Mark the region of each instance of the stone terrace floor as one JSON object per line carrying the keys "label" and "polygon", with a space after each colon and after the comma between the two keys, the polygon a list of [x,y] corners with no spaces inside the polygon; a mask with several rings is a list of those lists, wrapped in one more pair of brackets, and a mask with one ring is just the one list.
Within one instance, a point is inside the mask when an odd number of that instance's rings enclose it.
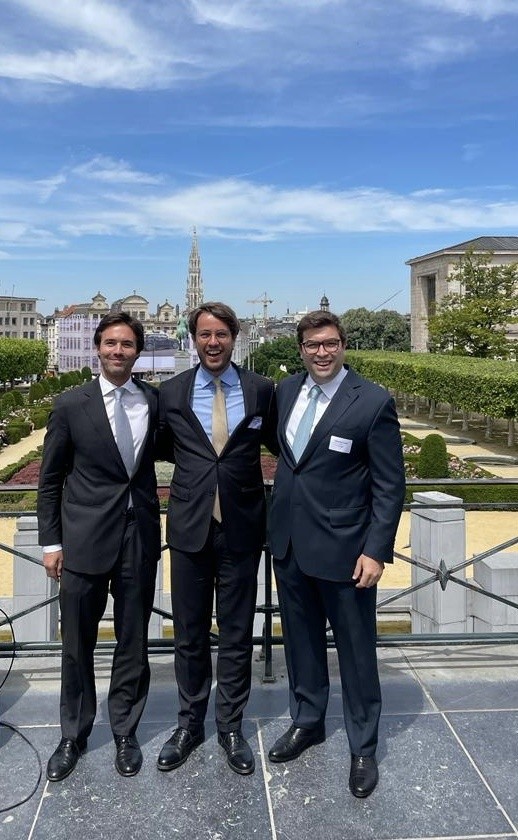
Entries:
{"label": "stone terrace floor", "polygon": [[[299,760],[281,766],[268,763],[267,750],[289,724],[286,679],[282,650],[275,649],[276,683],[262,684],[262,663],[255,661],[252,693],[243,727],[256,756],[256,773],[242,778],[230,771],[217,741],[211,706],[208,713],[206,742],[176,771],[161,774],[155,767],[157,754],[174,726],[177,706],[171,654],[152,656],[152,689],[139,733],[145,760],[140,775],[129,779],[119,777],[113,766],[114,750],[107,721],[106,696],[110,657],[98,656],[99,710],[88,751],[80,760],[74,773],[62,783],[47,783],[43,775],[35,794],[24,804],[0,814],[0,840],[40,839],[127,840],[185,838],[189,840],[349,840],[406,840],[410,838],[493,839],[518,837],[518,645],[379,649],[384,704],[379,743],[380,785],[368,800],[355,800],[347,790],[348,751],[342,723],[340,691],[334,652],[330,652],[331,688],[326,742],[307,751]],[[0,720],[19,728],[39,754],[43,769],[60,736],[58,722],[59,658],[20,657],[0,694]],[[0,727],[0,809],[28,796],[37,781],[39,761],[29,745],[9,728]],[[0,659],[0,681],[9,663]]]}

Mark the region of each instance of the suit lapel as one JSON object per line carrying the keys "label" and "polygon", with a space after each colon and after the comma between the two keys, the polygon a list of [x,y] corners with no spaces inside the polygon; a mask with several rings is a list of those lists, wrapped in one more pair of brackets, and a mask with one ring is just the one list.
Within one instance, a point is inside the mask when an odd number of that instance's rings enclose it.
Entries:
{"label": "suit lapel", "polygon": [[216,454],[211,442],[197,416],[192,408],[192,396],[196,374],[199,368],[199,364],[188,372],[181,382],[182,386],[179,395],[179,408],[180,412],[184,417],[205,448],[215,457]]}
{"label": "suit lapel", "polygon": [[126,471],[109,422],[98,378],[85,385],[83,393],[85,400],[85,411],[96,430],[100,443],[106,448],[107,456],[112,460],[115,458],[123,470]]}
{"label": "suit lapel", "polygon": [[299,461],[298,464],[304,463],[312,454],[317,446],[329,432],[340,417],[347,412],[359,396],[361,386],[361,382],[354,372],[349,370],[346,377],[340,385],[320,420],[315,427],[312,433],[306,448]]}
{"label": "suit lapel", "polygon": [[278,426],[278,434],[280,444],[291,463],[295,466],[296,464],[291,447],[287,441],[286,431],[289,419],[302,385],[306,377],[307,373],[301,373],[295,375],[289,379],[282,383],[282,401],[278,400],[279,413]]}

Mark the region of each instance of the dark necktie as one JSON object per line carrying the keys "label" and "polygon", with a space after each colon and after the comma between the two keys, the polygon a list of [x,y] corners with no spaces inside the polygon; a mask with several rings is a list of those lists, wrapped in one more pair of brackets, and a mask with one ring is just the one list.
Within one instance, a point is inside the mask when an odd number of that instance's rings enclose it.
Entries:
{"label": "dark necktie", "polygon": [[[225,397],[220,378],[215,376],[214,381],[215,391],[213,399],[212,414],[212,444],[219,457],[227,442],[229,437]],[[218,522],[222,521],[218,487],[216,487],[216,491],[213,512],[213,516]]]}
{"label": "dark necktie", "polygon": [[133,438],[130,422],[125,409],[122,399],[123,393],[126,389],[123,387],[119,387],[114,390],[115,401],[114,408],[114,417],[116,441],[123,461],[129,476],[131,476],[135,462],[135,458]]}
{"label": "dark necktie", "polygon": [[315,416],[318,397],[322,393],[322,389],[317,385],[313,385],[308,394],[308,403],[297,428],[294,437],[292,448],[293,454],[297,463],[300,458],[310,438],[311,431]]}

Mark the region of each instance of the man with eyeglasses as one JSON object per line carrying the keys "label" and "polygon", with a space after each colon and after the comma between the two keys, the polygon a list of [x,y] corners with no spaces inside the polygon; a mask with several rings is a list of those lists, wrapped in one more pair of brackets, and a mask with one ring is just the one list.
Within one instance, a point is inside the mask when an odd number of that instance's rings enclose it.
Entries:
{"label": "man with eyeglasses", "polygon": [[404,499],[405,481],[401,437],[394,402],[385,390],[358,375],[344,363],[345,335],[340,319],[330,312],[318,311],[304,315],[297,327],[298,348],[307,372],[283,379],[277,390],[280,456],[273,490],[270,529],[289,681],[290,712],[293,723],[269,751],[270,762],[287,762],[300,756],[308,747],[325,741],[325,717],[329,692],[326,626],[329,621],[337,650],[341,678],[344,720],[351,753],[349,787],[355,797],[367,797],[379,781],[376,757],[381,700],[376,654],[376,587],[386,563],[392,562],[395,537]]}
{"label": "man with eyeglasses", "polygon": [[260,457],[262,443],[277,453],[275,393],[273,381],[230,363],[240,324],[232,308],[221,302],[205,302],[189,314],[189,327],[201,364],[163,383],[159,394],[161,447],[163,456],[175,464],[170,491],[166,537],[171,553],[171,584],[175,648],[175,671],[179,695],[178,726],[159,752],[158,769],[167,772],[181,766],[205,738],[204,722],[212,683],[212,668],[210,642],[214,593],[218,631],[217,676],[215,711],[218,739],[232,771],[245,776],[255,771],[254,755],[241,730],[242,714],[250,693],[253,623],[256,602],[258,566],[265,538],[265,496]]}

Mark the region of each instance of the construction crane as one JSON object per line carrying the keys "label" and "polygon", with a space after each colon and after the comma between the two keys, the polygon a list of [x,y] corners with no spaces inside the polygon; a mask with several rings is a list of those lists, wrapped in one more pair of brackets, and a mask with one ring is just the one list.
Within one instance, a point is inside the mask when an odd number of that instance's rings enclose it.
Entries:
{"label": "construction crane", "polygon": [[268,305],[274,301],[271,299],[269,299],[265,291],[262,296],[258,298],[246,301],[254,304],[258,303],[262,303],[263,307],[263,322],[265,326],[267,321],[268,315]]}

